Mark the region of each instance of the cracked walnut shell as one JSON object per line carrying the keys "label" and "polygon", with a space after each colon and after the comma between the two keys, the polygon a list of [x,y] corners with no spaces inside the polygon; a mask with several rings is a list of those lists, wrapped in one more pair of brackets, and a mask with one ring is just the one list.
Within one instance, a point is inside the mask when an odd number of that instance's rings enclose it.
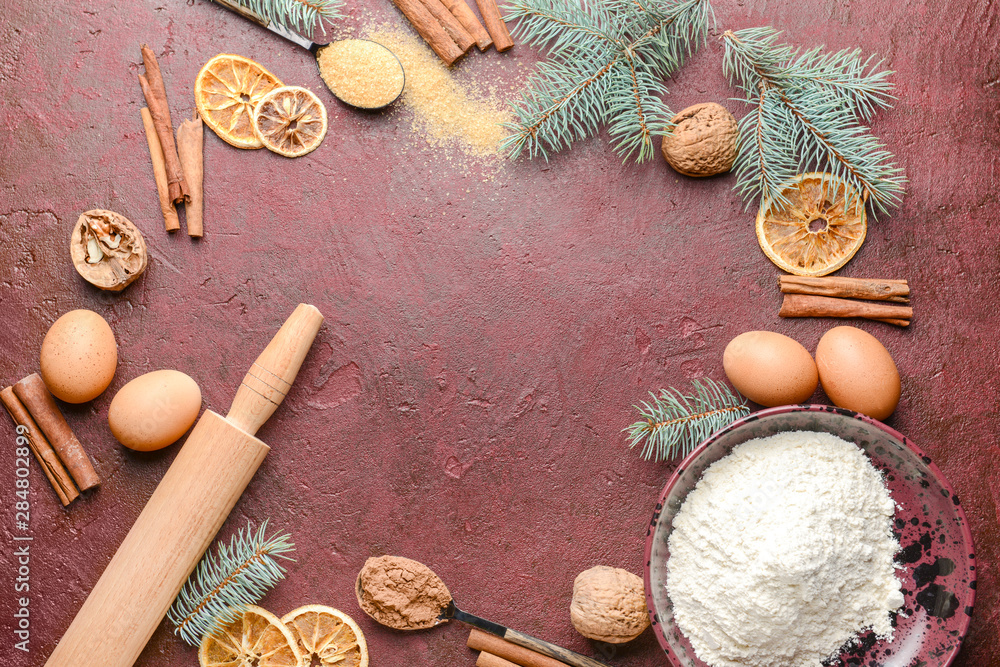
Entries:
{"label": "cracked walnut shell", "polygon": [[626,570],[604,566],[596,566],[579,574],[575,579],[570,614],[572,623],[579,633],[591,639],[619,645],[635,639],[650,625],[642,579]]}
{"label": "cracked walnut shell", "polygon": [[91,284],[108,291],[120,291],[141,275],[147,266],[148,256],[146,245],[137,227],[125,217],[112,211],[96,209],[81,214],[73,230],[70,245],[71,258],[78,273]]}
{"label": "cracked walnut shell", "polygon": [[738,124],[732,114],[724,107],[715,103],[703,103],[686,108],[671,119],[675,129],[663,137],[661,149],[666,160],[677,172],[694,177],[705,177],[727,172],[733,167],[737,154]]}

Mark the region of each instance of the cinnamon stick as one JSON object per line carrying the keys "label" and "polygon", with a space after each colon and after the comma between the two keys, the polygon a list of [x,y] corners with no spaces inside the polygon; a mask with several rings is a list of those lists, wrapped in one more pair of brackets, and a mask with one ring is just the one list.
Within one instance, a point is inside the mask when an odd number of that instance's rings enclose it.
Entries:
{"label": "cinnamon stick", "polygon": [[13,392],[28,411],[67,469],[81,491],[85,491],[100,484],[100,480],[85,450],[70,428],[40,376],[36,372],[13,385]]}
{"label": "cinnamon stick", "polygon": [[787,318],[802,317],[862,318],[881,321],[898,326],[908,326],[913,315],[913,309],[908,306],[883,304],[813,295],[793,294],[785,294],[779,316]]}
{"label": "cinnamon stick", "polygon": [[504,21],[503,20],[495,0],[476,0],[482,18],[498,52],[503,52],[513,47],[514,43]]}
{"label": "cinnamon stick", "polygon": [[468,51],[476,42],[472,35],[464,28],[462,24],[448,9],[444,4],[442,0],[420,0],[430,13],[438,22],[462,51],[464,53]]}
{"label": "cinnamon stick", "polygon": [[141,113],[151,157],[152,165],[161,209],[164,219],[166,232],[180,230],[180,225],[177,212],[169,196],[165,163],[162,149],[148,108],[142,107]]}
{"label": "cinnamon stick", "polygon": [[0,393],[0,399],[16,426],[20,427],[17,432],[26,438],[29,446],[63,506],[67,506],[80,495],[69,474],[29,413],[10,387],[6,387]]}
{"label": "cinnamon stick", "polygon": [[466,645],[471,649],[485,652],[504,659],[522,667],[567,667],[564,663],[521,646],[514,644],[494,635],[473,628]]}
{"label": "cinnamon stick", "polygon": [[193,119],[184,121],[177,129],[177,144],[178,152],[185,178],[189,188],[190,201],[185,205],[187,231],[190,237],[199,238],[203,236],[203,124],[199,113],[195,110]]}
{"label": "cinnamon stick", "polygon": [[485,51],[494,43],[489,33],[472,10],[465,0],[442,0],[443,4],[445,5],[452,15],[454,15],[474,39],[480,51]]}
{"label": "cinnamon stick", "polygon": [[517,667],[516,663],[513,663],[505,659],[485,651],[480,653],[476,663],[476,667]]}
{"label": "cinnamon stick", "polygon": [[455,42],[431,13],[419,0],[392,0],[393,4],[400,10],[434,52],[448,65],[452,64],[465,53]]}
{"label": "cinnamon stick", "polygon": [[780,292],[847,298],[904,303],[909,303],[910,290],[906,280],[876,279],[864,279],[837,277],[812,277],[783,275],[779,277]]}
{"label": "cinnamon stick", "polygon": [[181,166],[174,141],[172,124],[162,75],[154,53],[147,45],[142,45],[141,50],[146,74],[138,76],[164,155],[170,200],[174,203],[184,202],[188,196],[188,189]]}

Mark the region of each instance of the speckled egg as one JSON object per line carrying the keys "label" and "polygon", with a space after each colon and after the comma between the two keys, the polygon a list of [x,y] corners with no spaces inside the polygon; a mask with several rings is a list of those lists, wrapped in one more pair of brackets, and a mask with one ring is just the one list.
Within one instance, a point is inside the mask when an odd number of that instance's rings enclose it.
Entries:
{"label": "speckled egg", "polygon": [[186,374],[175,370],[157,370],[133,379],[120,389],[112,401],[108,413],[108,422],[114,436],[123,445],[136,451],[153,451],[168,446],[180,438],[193,424],[201,408],[201,392],[196,382]]}
{"label": "speckled egg", "polygon": [[872,335],[860,329],[849,326],[839,326],[828,331],[820,340],[816,349],[816,362],[821,383],[826,394],[835,405],[864,414],[879,420],[887,419],[896,408],[901,394],[901,382],[897,368],[888,350]]}
{"label": "speckled egg", "polygon": [[84,403],[97,397],[108,387],[114,376],[117,365],[117,347],[114,335],[108,323],[98,314],[89,310],[81,309],[67,312],[53,323],[42,342],[40,354],[40,374],[50,392],[59,399],[69,403]]}
{"label": "speckled egg", "polygon": [[816,365],[808,350],[792,338],[774,332],[762,331],[750,331],[737,336],[726,347],[723,359],[724,369],[729,380],[738,391],[751,400],[766,407],[802,403],[809,399],[818,385],[818,374]]}

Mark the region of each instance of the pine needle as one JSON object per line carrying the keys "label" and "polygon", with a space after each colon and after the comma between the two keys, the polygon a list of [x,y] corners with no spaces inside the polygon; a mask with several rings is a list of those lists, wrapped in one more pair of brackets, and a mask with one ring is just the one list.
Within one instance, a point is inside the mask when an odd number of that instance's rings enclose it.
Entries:
{"label": "pine needle", "polygon": [[591,136],[607,125],[617,151],[625,159],[633,155],[640,163],[656,154],[652,138],[669,132],[672,113],[662,98],[667,91],[663,83],[706,38],[712,11],[708,0],[510,0],[506,20],[517,22],[512,32],[525,45],[548,45],[550,60],[539,65],[520,100],[512,104],[515,120],[505,126],[512,132],[502,145],[512,158],[525,152],[529,157],[542,156],[568,147],[575,141]]}
{"label": "pine needle", "polygon": [[623,430],[629,434],[630,449],[642,444],[641,457],[647,460],[665,461],[679,454],[685,456],[712,433],[749,414],[750,410],[743,399],[723,384],[709,379],[692,381],[693,393],[685,394],[676,389],[661,389],[658,396],[651,392],[652,403],[643,402],[641,406],[635,406],[642,419]]}
{"label": "pine needle", "polygon": [[293,560],[283,554],[293,551],[294,547],[287,533],[266,538],[267,520],[255,532],[250,524],[233,537],[229,545],[219,544],[215,555],[206,554],[187,581],[168,612],[168,617],[184,641],[193,646],[198,646],[204,636],[215,632],[241,615],[247,606],[257,602],[285,576],[285,571],[274,558]]}
{"label": "pine needle", "polygon": [[280,25],[293,31],[303,34],[312,39],[316,25],[322,21],[332,21],[343,17],[341,10],[345,0],[235,0],[241,5],[253,11],[269,21]]}
{"label": "pine needle", "polygon": [[[850,185],[857,197],[872,204],[873,212],[886,213],[900,203],[906,181],[903,171],[893,163],[894,157],[861,121],[869,121],[879,109],[892,107],[890,71],[880,69],[882,63],[873,57],[863,60],[859,49],[826,54],[821,47],[805,51],[777,42],[781,33],[770,27],[725,32],[724,70],[731,82],[740,89],[754,110],[740,120],[740,142],[735,168],[738,177],[736,188],[749,203],[757,198],[789,204],[782,190],[798,174],[811,171],[829,172]],[[853,206],[855,201],[846,201],[847,208]]]}

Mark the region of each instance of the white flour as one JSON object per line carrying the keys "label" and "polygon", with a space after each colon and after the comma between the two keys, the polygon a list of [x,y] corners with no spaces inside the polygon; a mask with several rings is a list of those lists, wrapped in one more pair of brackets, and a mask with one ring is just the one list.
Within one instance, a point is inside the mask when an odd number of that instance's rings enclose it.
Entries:
{"label": "white flour", "polygon": [[879,473],[856,445],[825,433],[791,432],[746,442],[708,468],[677,514],[669,537],[668,590],[677,623],[701,659],[714,667],[818,667],[864,629],[873,629],[879,636],[892,637],[889,613],[904,603],[892,558],[899,547],[890,530],[895,507]]}

